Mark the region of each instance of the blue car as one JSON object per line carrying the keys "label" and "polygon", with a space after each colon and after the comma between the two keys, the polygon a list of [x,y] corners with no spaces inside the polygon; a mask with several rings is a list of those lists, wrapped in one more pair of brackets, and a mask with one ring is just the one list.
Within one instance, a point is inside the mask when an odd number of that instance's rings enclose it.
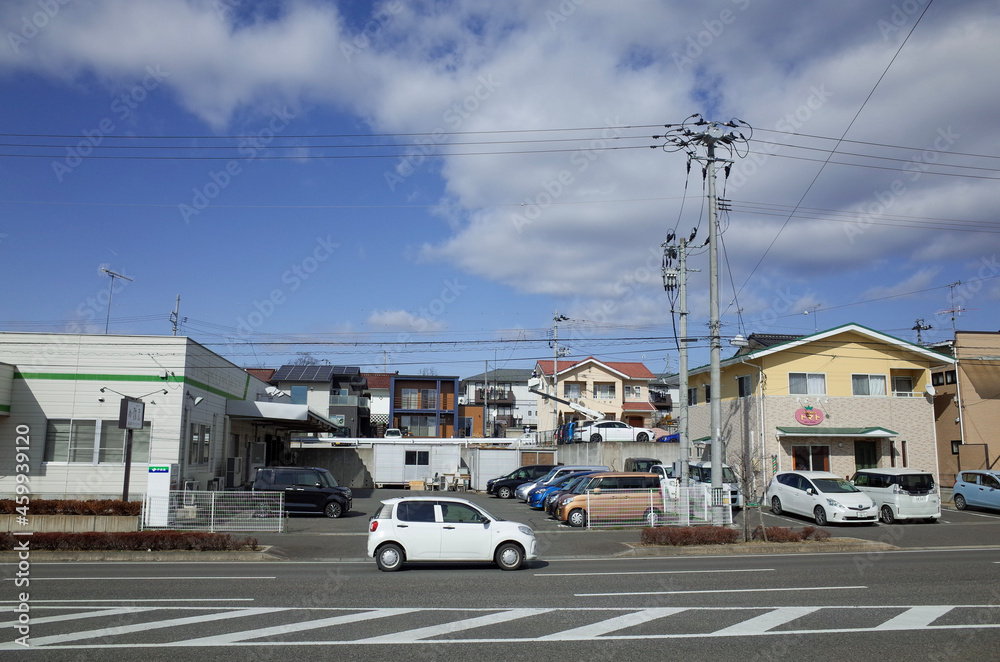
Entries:
{"label": "blue car", "polygon": [[549,484],[537,487],[529,491],[527,500],[527,504],[530,508],[537,509],[541,509],[545,507],[546,498],[551,494],[562,489],[582,476],[595,472],[592,471],[587,471],[569,474]]}
{"label": "blue car", "polygon": [[981,471],[960,471],[953,489],[953,503],[958,510],[963,510],[970,506],[987,508],[1000,510],[1000,472],[980,470]]}

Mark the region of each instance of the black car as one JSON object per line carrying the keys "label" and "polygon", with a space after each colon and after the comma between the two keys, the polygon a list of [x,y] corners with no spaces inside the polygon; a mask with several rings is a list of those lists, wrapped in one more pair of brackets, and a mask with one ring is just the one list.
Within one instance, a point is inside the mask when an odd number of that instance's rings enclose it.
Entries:
{"label": "black car", "polygon": [[284,491],[284,509],[290,513],[321,513],[330,518],[341,517],[352,509],[352,493],[349,487],[340,487],[327,469],[312,467],[267,467],[258,469],[251,489],[255,491]]}
{"label": "black car", "polygon": [[547,474],[555,465],[528,465],[519,468],[506,475],[487,481],[487,493],[503,499],[513,498],[516,488],[525,483],[530,482]]}

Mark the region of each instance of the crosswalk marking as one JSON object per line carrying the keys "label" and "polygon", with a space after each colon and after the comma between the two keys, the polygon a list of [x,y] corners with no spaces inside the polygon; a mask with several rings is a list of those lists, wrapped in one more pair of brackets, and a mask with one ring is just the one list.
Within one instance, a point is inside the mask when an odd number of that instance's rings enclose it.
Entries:
{"label": "crosswalk marking", "polygon": [[923,629],[952,609],[952,607],[944,606],[922,606],[911,608],[878,626],[877,630],[900,630]]}

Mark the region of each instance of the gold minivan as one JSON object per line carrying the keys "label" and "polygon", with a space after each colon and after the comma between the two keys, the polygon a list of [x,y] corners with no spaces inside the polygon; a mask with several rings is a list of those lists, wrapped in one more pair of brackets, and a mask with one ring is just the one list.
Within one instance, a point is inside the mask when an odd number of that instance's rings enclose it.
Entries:
{"label": "gold minivan", "polygon": [[591,524],[622,524],[643,521],[655,525],[659,517],[663,515],[663,499],[661,494],[659,477],[653,473],[627,472],[602,472],[589,475],[586,483],[579,486],[577,493],[561,505],[557,518],[571,526],[582,527]]}

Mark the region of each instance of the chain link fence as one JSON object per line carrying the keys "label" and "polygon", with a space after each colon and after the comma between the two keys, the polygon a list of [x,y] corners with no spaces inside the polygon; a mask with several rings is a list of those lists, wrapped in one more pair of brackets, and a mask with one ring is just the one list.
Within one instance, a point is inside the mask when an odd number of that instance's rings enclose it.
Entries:
{"label": "chain link fence", "polygon": [[216,532],[285,532],[284,492],[234,491],[171,491],[168,496],[147,496],[143,502],[140,526],[142,530],[158,529],[189,530]]}
{"label": "chain link fence", "polygon": [[587,515],[586,524],[588,528],[657,526],[685,526],[713,524],[712,504],[722,506],[723,524],[732,524],[732,510],[728,490],[722,489],[713,491],[710,485],[696,484],[680,487],[675,480],[662,481],[660,489],[634,489],[604,490],[588,493],[586,503]]}

